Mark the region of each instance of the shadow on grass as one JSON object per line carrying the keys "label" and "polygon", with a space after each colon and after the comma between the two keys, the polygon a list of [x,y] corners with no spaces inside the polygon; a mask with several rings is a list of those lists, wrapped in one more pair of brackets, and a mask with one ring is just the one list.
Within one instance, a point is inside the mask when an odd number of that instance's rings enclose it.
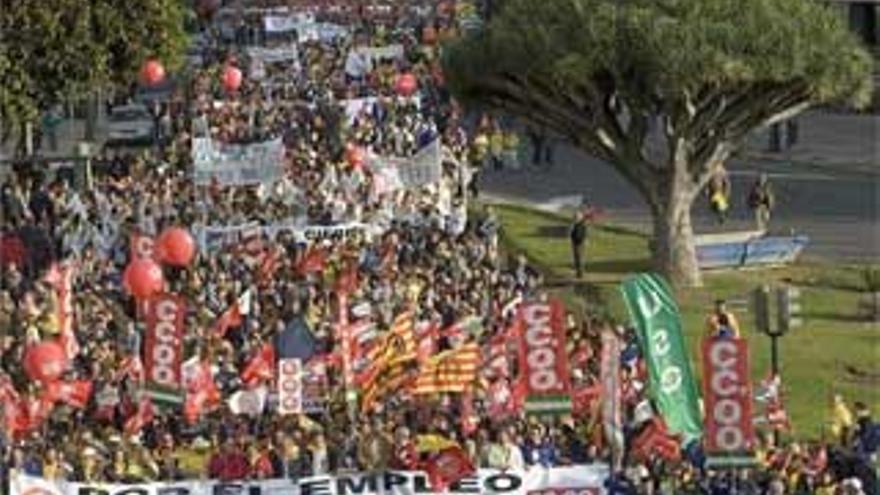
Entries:
{"label": "shadow on grass", "polygon": [[632,259],[623,259],[588,262],[586,264],[586,272],[599,275],[611,274],[623,276],[630,273],[649,271],[651,267],[651,263],[649,259],[645,258],[636,258]]}
{"label": "shadow on grass", "polygon": [[803,318],[815,320],[823,320],[839,322],[848,322],[853,323],[868,322],[867,318],[861,315],[854,313],[845,313],[822,311],[811,312],[809,311],[803,311]]}
{"label": "shadow on grass", "polygon": [[791,279],[793,283],[799,286],[821,289],[831,289],[849,292],[864,292],[864,286],[851,281],[837,280],[830,278],[823,277],[821,278],[803,278],[795,277]]}
{"label": "shadow on grass", "polygon": [[569,238],[569,227],[564,225],[559,225],[545,226],[547,225],[538,227],[532,237],[547,238]]}

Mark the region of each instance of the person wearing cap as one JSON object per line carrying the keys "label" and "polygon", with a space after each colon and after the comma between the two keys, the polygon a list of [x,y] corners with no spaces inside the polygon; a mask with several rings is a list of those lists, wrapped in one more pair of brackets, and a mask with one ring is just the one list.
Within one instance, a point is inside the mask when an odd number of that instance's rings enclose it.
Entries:
{"label": "person wearing cap", "polygon": [[583,264],[584,248],[588,234],[587,218],[582,209],[578,210],[574,215],[574,219],[569,230],[569,236],[571,244],[573,263],[573,267],[577,278],[583,277]]}

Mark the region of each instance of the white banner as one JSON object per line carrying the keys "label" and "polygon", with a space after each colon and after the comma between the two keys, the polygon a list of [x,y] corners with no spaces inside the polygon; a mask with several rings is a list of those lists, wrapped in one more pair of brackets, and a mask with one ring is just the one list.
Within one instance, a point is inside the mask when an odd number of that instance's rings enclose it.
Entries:
{"label": "white banner", "polygon": [[[236,495],[240,494],[257,495],[395,495],[424,494],[439,493],[432,490],[424,473],[416,471],[389,471],[380,473],[355,473],[343,475],[310,477],[294,480],[282,479],[229,482],[193,480],[165,483],[119,484],[51,482],[40,478],[14,474],[10,483],[10,495]],[[474,494],[539,495],[603,495],[608,492],[603,487],[609,473],[605,464],[590,464],[546,469],[536,468],[525,471],[480,469],[475,476],[465,478],[454,484],[444,493],[452,495]]]}
{"label": "white banner", "polygon": [[259,60],[265,63],[276,63],[292,61],[298,61],[299,56],[297,46],[292,43],[271,47],[247,47],[247,55],[254,60]]}
{"label": "white banner", "polygon": [[288,358],[279,360],[278,389],[278,415],[303,414],[303,368],[301,359]]}
{"label": "white banner", "polygon": [[315,23],[315,18],[313,14],[309,13],[298,13],[289,15],[268,15],[263,17],[264,28],[267,33],[281,33],[299,30],[301,25]]}
{"label": "white banner", "polygon": [[215,180],[222,185],[246,185],[277,181],[283,177],[284,169],[284,146],[280,138],[246,145],[222,145],[209,138],[192,138],[193,179],[196,184],[206,185]]}
{"label": "white banner", "polygon": [[291,232],[296,242],[303,243],[313,243],[328,240],[334,242],[347,240],[356,235],[370,236],[381,232],[380,227],[357,222],[332,225],[317,225],[275,224],[261,227],[257,222],[250,222],[245,224],[224,226],[219,225],[205,226],[193,226],[192,231],[199,244],[200,250],[207,252],[218,250],[243,243],[246,239],[264,237],[268,239],[275,239],[281,232]]}
{"label": "white banner", "polygon": [[[379,99],[376,97],[366,97],[362,98],[348,99],[340,101],[343,108],[348,122],[351,125],[359,115],[364,112],[368,114],[372,113],[373,106]],[[398,96],[395,97],[398,104],[403,104],[414,105],[417,109],[421,109],[421,100],[418,95],[406,97]]]}
{"label": "white banner", "polygon": [[206,252],[218,250],[226,247],[238,245],[244,240],[253,237],[259,237],[263,232],[263,228],[256,222],[249,222],[244,224],[227,226],[193,226],[192,230],[194,236],[198,241],[200,250]]}
{"label": "white banner", "polygon": [[377,156],[371,157],[368,163],[373,170],[375,176],[379,179],[375,185],[377,194],[393,191],[399,188],[410,189],[432,184],[439,182],[442,174],[442,149],[439,138],[435,140],[420,150],[410,158],[387,157]]}
{"label": "white banner", "polygon": [[404,49],[402,45],[398,44],[393,44],[382,47],[360,47],[354,48],[347,54],[345,65],[345,73],[352,77],[363,77],[373,69],[378,62],[384,59],[399,60],[404,58]]}

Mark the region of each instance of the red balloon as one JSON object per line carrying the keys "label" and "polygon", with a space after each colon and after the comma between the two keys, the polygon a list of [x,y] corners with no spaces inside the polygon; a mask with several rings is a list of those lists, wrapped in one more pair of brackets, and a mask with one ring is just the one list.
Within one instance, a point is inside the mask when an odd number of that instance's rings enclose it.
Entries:
{"label": "red balloon", "polygon": [[141,70],[141,79],[144,84],[151,86],[160,83],[165,77],[165,69],[158,60],[150,59],[146,61]]}
{"label": "red balloon", "polygon": [[163,288],[164,283],[164,279],[162,271],[159,265],[151,259],[141,259],[132,260],[127,266],[123,274],[123,282],[126,289],[129,293],[139,299],[145,299],[156,293],[160,292]]}
{"label": "red balloon", "polygon": [[35,381],[46,383],[52,382],[57,380],[61,377],[68,365],[68,361],[64,347],[59,342],[52,340],[48,340],[28,347],[25,352],[23,367],[28,377]]}
{"label": "red balloon", "polygon": [[406,97],[410,96],[415,93],[418,85],[415,76],[410,73],[405,73],[398,76],[396,83],[396,90],[398,95]]}
{"label": "red balloon", "polygon": [[349,143],[346,148],[346,160],[349,165],[356,168],[362,167],[365,161],[366,157],[365,151],[360,147],[356,145]]}
{"label": "red balloon", "polygon": [[242,72],[237,68],[233,66],[227,66],[224,71],[222,79],[224,89],[228,92],[235,92],[240,88],[242,81]]}
{"label": "red balloon", "polygon": [[158,258],[163,262],[173,266],[184,267],[189,265],[195,255],[196,249],[194,240],[188,231],[179,227],[171,227],[164,230],[160,235],[156,243]]}

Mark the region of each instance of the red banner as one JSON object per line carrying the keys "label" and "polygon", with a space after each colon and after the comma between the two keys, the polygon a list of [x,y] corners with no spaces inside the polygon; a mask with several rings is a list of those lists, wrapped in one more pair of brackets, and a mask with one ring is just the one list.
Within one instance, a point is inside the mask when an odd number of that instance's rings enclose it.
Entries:
{"label": "red banner", "polygon": [[571,411],[570,393],[571,389],[570,372],[567,356],[563,306],[558,300],[552,300],[548,302],[530,302],[522,304],[518,317],[519,362],[520,376],[526,388],[526,411],[537,413],[566,413]]}
{"label": "red banner", "polygon": [[137,233],[132,233],[130,237],[130,260],[139,259],[154,259],[154,239],[149,236]]}
{"label": "red banner", "polygon": [[705,404],[705,451],[709,457],[726,458],[735,463],[737,458],[751,457],[755,440],[752,419],[752,394],[749,376],[748,346],[745,339],[717,337],[704,340],[702,349],[704,370],[703,377]]}
{"label": "red banner", "polygon": [[182,355],[182,342],[184,334],[185,302],[180,296],[164,293],[150,298],[149,311],[146,316],[145,355],[144,365],[146,377],[154,399],[158,400],[177,401],[182,390],[182,375],[181,371]]}

